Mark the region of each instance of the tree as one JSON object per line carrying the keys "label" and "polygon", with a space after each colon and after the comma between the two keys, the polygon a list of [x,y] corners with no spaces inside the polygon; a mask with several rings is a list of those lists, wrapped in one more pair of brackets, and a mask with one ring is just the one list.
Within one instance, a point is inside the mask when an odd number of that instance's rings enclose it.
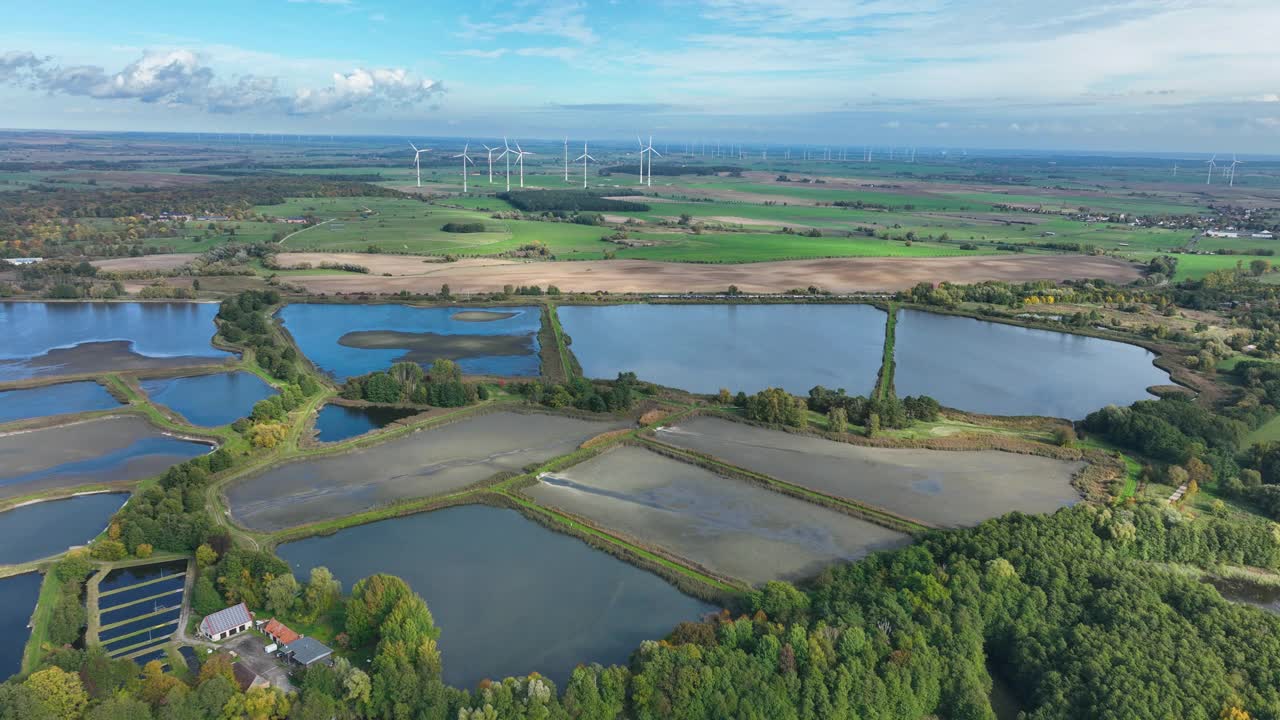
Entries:
{"label": "tree", "polygon": [[284,573],[271,579],[266,586],[266,595],[267,607],[276,614],[281,615],[289,613],[296,603],[299,587],[298,583],[291,573]]}
{"label": "tree", "polygon": [[223,598],[217,591],[208,573],[201,573],[193,588],[191,602],[191,607],[194,612],[200,615],[207,615],[222,609],[225,605]]}
{"label": "tree", "polygon": [[370,402],[383,403],[395,403],[400,402],[402,395],[402,387],[395,379],[385,372],[376,372],[368,376],[364,382],[364,398]]}
{"label": "tree", "polygon": [[88,702],[88,696],[78,675],[55,666],[34,672],[22,684],[33,691],[42,704],[54,712],[57,717],[72,720],[81,717]]}
{"label": "tree", "polygon": [[876,413],[870,413],[867,418],[866,429],[866,433],[867,437],[875,437],[880,432],[881,426],[880,416]]}
{"label": "tree", "polygon": [[107,561],[115,561],[123,559],[128,555],[127,547],[121,542],[117,540],[105,539],[93,544],[92,549],[92,555],[95,559]]}
{"label": "tree", "polygon": [[450,286],[446,283],[441,286],[439,293],[439,297],[446,300],[451,299],[452,295],[451,294]]}
{"label": "tree", "polygon": [[141,543],[136,546],[134,554],[139,558],[143,559],[151,557],[153,550],[153,546],[146,543]]}
{"label": "tree", "polygon": [[723,405],[728,405],[733,401],[733,397],[729,389],[725,388],[721,388],[717,396],[717,401]]}
{"label": "tree", "polygon": [[256,447],[271,449],[279,446],[286,439],[288,432],[288,426],[282,423],[262,423],[252,427],[249,434],[251,443]]}
{"label": "tree", "polygon": [[307,611],[311,617],[318,617],[328,612],[341,598],[341,584],[326,567],[321,566],[312,569],[304,594],[304,601]]}
{"label": "tree", "polygon": [[1251,275],[1255,276],[1261,276],[1271,271],[1271,264],[1268,260],[1259,258],[1251,261],[1249,265]]}
{"label": "tree", "polygon": [[158,707],[175,687],[182,685],[182,681],[175,676],[164,672],[162,664],[159,660],[152,660],[145,664],[142,673],[143,677],[142,684],[139,694],[142,699],[154,707]]}
{"label": "tree", "polygon": [[828,411],[827,418],[829,431],[835,433],[845,433],[848,428],[848,419],[846,410],[842,407],[833,407]]}
{"label": "tree", "polygon": [[211,566],[217,562],[218,558],[218,554],[209,544],[205,543],[200,545],[196,550],[195,555],[198,568],[206,568]]}
{"label": "tree", "polygon": [[109,699],[95,707],[85,714],[85,720],[146,720],[152,716],[150,707],[144,701],[125,695],[119,695]]}

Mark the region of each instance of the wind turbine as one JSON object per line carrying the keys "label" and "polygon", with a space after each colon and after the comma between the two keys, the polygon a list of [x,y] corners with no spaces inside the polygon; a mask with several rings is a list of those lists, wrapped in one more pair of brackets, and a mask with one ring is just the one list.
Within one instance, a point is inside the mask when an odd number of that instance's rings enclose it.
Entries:
{"label": "wind turbine", "polygon": [[415,167],[417,182],[417,187],[421,187],[420,164],[420,155],[431,151],[426,148],[422,149],[417,148],[411,141],[409,145],[415,152]]}
{"label": "wind turbine", "polygon": [[504,144],[503,151],[499,157],[499,159],[506,159],[506,191],[510,192],[510,158],[511,150],[506,139],[505,135],[503,139]]}
{"label": "wind turbine", "polygon": [[463,153],[453,156],[453,158],[462,158],[462,175],[464,183],[464,193],[466,193],[468,189],[467,183],[468,183],[467,163],[471,163],[474,164],[474,161],[468,156],[469,142],[464,147]]}
{"label": "wind turbine", "polygon": [[487,150],[488,158],[488,162],[489,184],[493,184],[493,180],[492,176],[493,172],[493,153],[497,148],[491,148],[485,144],[481,144]]}
{"label": "wind turbine", "polygon": [[527,155],[532,155],[532,152],[522,150],[518,142],[516,144],[516,160],[519,167],[519,179],[520,187],[524,188],[523,177],[523,157]]}
{"label": "wind turbine", "polygon": [[583,188],[587,189],[587,164],[588,160],[595,161],[593,157],[588,154],[586,141],[584,141],[584,150],[582,155],[575,159],[576,162],[581,159],[583,167]]}
{"label": "wind turbine", "polygon": [[569,180],[568,169],[568,140],[567,135],[564,139],[564,179],[567,184]]}
{"label": "wind turbine", "polygon": [[652,182],[652,159],[655,154],[662,158],[662,154],[654,149],[652,142],[652,136],[650,136],[648,146],[644,149],[649,155],[648,161],[649,166],[647,186],[651,188]]}
{"label": "wind turbine", "polygon": [[1233,152],[1233,159],[1231,164],[1229,167],[1230,171],[1229,178],[1229,187],[1233,187],[1234,183],[1234,177],[1235,171],[1237,166],[1244,163],[1236,158],[1235,154]]}
{"label": "wind turbine", "polygon": [[640,137],[637,135],[637,141],[639,145],[640,167],[639,184],[643,186],[645,183],[645,158],[648,151]]}
{"label": "wind turbine", "polygon": [[1214,154],[1212,158],[1207,162],[1208,167],[1208,171],[1206,183],[1207,185],[1211,184],[1212,175],[1214,170],[1217,166],[1216,165],[1216,154]]}

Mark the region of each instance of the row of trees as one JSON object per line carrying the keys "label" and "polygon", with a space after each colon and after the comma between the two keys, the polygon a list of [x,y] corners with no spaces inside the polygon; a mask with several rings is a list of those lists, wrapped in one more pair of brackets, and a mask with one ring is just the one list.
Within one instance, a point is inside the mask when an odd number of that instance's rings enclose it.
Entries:
{"label": "row of trees", "polygon": [[408,403],[441,407],[461,407],[489,398],[489,389],[481,383],[463,383],[461,370],[453,360],[437,359],[426,373],[419,364],[412,362],[402,362],[392,365],[390,369],[350,378],[344,384],[341,391],[342,398],[385,404]]}
{"label": "row of trees", "polygon": [[[910,396],[900,399],[893,395],[871,398],[848,395],[844,389],[831,390],[822,386],[816,386],[810,390],[807,398],[796,397],[780,388],[769,388],[749,396],[740,391],[733,399],[734,404],[744,409],[746,418],[759,422],[805,428],[809,423],[810,411],[826,415],[829,429],[833,432],[845,432],[851,423],[865,427],[872,434],[882,429],[907,427],[916,422],[931,422],[937,419],[941,410],[940,403],[928,396]],[[731,397],[727,388],[720,391],[720,401],[727,404]]]}
{"label": "row of trees", "polygon": [[653,392],[652,386],[639,382],[634,372],[620,372],[613,382],[596,384],[582,377],[576,377],[566,383],[560,384],[547,381],[518,383],[511,387],[512,391],[524,397],[526,402],[554,408],[572,407],[593,412],[616,412],[630,410],[641,394],[649,394]]}

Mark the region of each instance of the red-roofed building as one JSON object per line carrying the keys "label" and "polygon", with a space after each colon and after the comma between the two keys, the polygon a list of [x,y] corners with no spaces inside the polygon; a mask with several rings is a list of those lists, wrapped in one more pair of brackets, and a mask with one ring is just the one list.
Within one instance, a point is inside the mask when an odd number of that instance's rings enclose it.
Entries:
{"label": "red-roofed building", "polygon": [[273,639],[278,645],[286,645],[298,640],[301,636],[277,620],[273,618],[262,627],[262,631]]}

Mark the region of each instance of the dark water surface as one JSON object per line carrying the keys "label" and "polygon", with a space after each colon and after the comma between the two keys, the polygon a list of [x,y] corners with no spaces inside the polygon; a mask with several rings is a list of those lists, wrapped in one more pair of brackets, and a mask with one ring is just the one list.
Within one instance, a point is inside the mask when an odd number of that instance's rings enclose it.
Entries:
{"label": "dark water surface", "polygon": [[164,405],[177,412],[194,425],[206,427],[225,425],[250,414],[255,403],[272,395],[277,391],[255,374],[242,371],[194,376],[144,380],[140,382],[141,387],[153,402]]}
{"label": "dark water surface", "polygon": [[0,302],[0,336],[5,340],[0,346],[0,382],[34,376],[92,371],[136,365],[137,359],[113,357],[68,358],[54,363],[41,362],[40,358],[51,351],[66,350],[87,343],[126,342],[133,355],[156,359],[185,357],[217,360],[230,357],[230,353],[212,348],[210,341],[215,332],[214,318],[218,309],[217,304],[180,302],[147,303],[113,302]]}
{"label": "dark water surface", "polygon": [[557,311],[563,327],[571,339],[571,348],[588,378],[614,378],[619,371],[634,371],[643,380],[700,393],[715,393],[721,388],[750,393],[769,387],[781,387],[795,394],[804,394],[815,385],[847,389],[850,394],[869,394],[881,364],[886,313],[868,305],[642,305],[560,306]]}
{"label": "dark water surface", "polygon": [[1255,606],[1274,614],[1280,615],[1280,587],[1257,584],[1242,580],[1226,579],[1213,579],[1211,582],[1225,599],[1235,602],[1240,602]]}
{"label": "dark water surface", "polygon": [[416,307],[404,305],[290,304],[280,310],[278,315],[302,351],[317,367],[339,379],[385,369],[407,353],[407,348],[374,349],[344,346],[338,341],[349,333],[365,331],[391,331],[403,333],[429,333],[445,336],[526,336],[531,340],[528,352],[520,355],[464,357],[456,360],[465,373],[513,376],[533,376],[539,373],[537,334],[541,325],[540,309],[533,307],[513,307],[492,309],[514,313],[511,317],[485,322],[478,322],[453,319],[460,309],[451,307]]}
{"label": "dark water surface", "polygon": [[385,427],[397,421],[418,414],[417,410],[383,407],[351,407],[331,403],[322,407],[317,416],[315,427],[317,432],[316,439],[322,442],[335,442],[361,435],[367,432]]}
{"label": "dark water surface", "polygon": [[109,409],[119,407],[120,403],[100,384],[90,381],[63,383],[41,387],[0,392],[0,424],[32,418]]}
{"label": "dark water surface", "polygon": [[1152,399],[1146,387],[1170,383],[1169,375],[1152,364],[1155,355],[1141,347],[1108,340],[912,310],[900,310],[896,330],[894,385],[899,396],[928,394],[946,406],[979,413],[999,415],[1042,415],[1076,420],[1108,404],[1127,405],[1142,399]]}
{"label": "dark water surface", "polygon": [[104,493],[47,501],[23,506],[0,513],[0,564],[19,564],[60,553],[72,546],[86,544],[107,526],[109,520],[128,497],[128,493]]}
{"label": "dark water surface", "polygon": [[27,573],[20,575],[0,579],[0,678],[6,678],[20,671],[23,652],[30,634],[28,624],[38,598],[42,577],[39,573]]}
{"label": "dark water surface", "polygon": [[716,608],[684,595],[660,578],[589,547],[580,540],[543,528],[514,511],[483,506],[465,506],[382,521],[279,546],[276,552],[292,566],[297,576],[305,579],[312,567],[327,566],[349,592],[356,581],[378,572],[402,576],[426,601],[440,629],[444,681],[458,687],[472,687],[483,678],[496,679],[538,671],[561,686],[578,663],[624,663],[643,640],[663,638],[678,622],[695,619]]}

